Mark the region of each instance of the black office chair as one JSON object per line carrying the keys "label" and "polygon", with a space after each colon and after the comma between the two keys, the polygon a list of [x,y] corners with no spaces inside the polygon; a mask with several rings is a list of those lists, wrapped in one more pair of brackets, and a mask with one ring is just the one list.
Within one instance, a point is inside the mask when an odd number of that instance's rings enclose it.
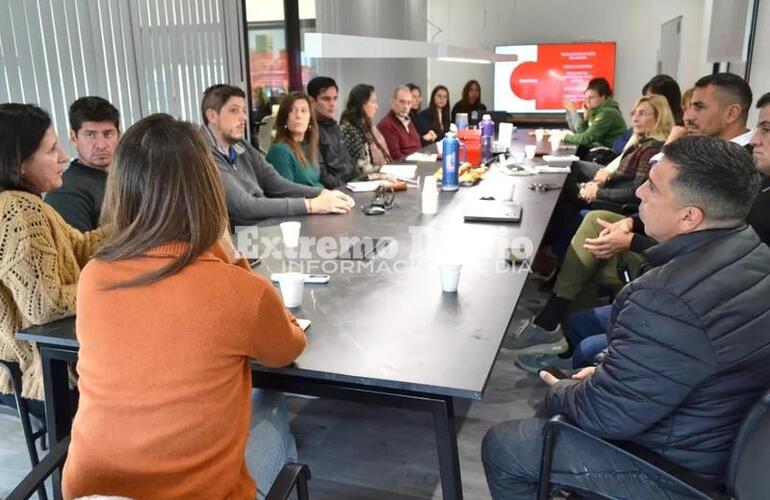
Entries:
{"label": "black office chair", "polygon": [[770,476],[767,472],[767,466],[770,462],[770,390],[763,395],[743,421],[735,440],[724,485],[718,485],[707,481],[647,450],[637,447],[619,446],[596,437],[570,424],[563,415],[555,415],[546,425],[544,431],[544,444],[542,456],[538,494],[538,500],[547,500],[551,493],[550,475],[553,457],[558,445],[558,434],[567,432],[575,434],[582,438],[608,447],[632,460],[653,482],[657,479],[676,484],[693,497],[706,500],[722,500],[732,498],[739,500],[755,500],[766,499],[770,490]]}
{"label": "black office chair", "polygon": [[[33,431],[29,410],[26,401],[22,396],[22,372],[19,364],[11,361],[0,360],[0,367],[6,370],[9,376],[16,404],[17,410],[30,459],[31,465],[33,468],[39,464],[39,458],[35,442],[37,439],[41,439],[41,447],[45,450],[45,440],[46,430],[45,426],[41,424],[37,431]],[[40,500],[47,500],[47,495],[44,487],[40,487],[38,493]]]}
{"label": "black office chair", "polygon": [[[22,481],[5,500],[27,500],[39,489],[44,487],[44,481],[58,468],[62,466],[66,458],[71,437],[68,436],[51,448],[49,453]],[[266,496],[266,500],[287,500],[296,486],[298,500],[309,500],[308,488],[307,484],[311,477],[309,467],[303,464],[289,463],[283,467]]]}

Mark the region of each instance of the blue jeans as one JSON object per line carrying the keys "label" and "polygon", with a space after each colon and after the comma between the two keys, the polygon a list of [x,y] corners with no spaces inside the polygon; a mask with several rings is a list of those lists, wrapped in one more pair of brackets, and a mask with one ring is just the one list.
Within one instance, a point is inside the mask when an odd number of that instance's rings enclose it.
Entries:
{"label": "blue jeans", "polygon": [[[558,437],[552,464],[551,482],[553,486],[576,492],[600,494],[610,498],[639,499],[681,499],[689,497],[678,492],[674,484],[652,478],[640,471],[637,465],[615,450],[570,433],[561,433]],[[489,489],[493,500],[523,500],[536,498],[542,450],[543,430],[546,420],[538,418],[504,422],[495,426],[486,433],[482,445],[482,459]]]}
{"label": "blue jeans", "polygon": [[257,389],[252,390],[252,414],[249,437],[246,445],[245,454],[247,468],[257,485],[257,499],[264,499],[283,466],[288,462],[297,462],[297,452],[296,443],[289,427],[288,410],[284,394],[279,392]]}
{"label": "blue jeans", "polygon": [[574,348],[572,360],[574,369],[592,365],[597,354],[607,347],[608,343],[605,330],[611,311],[611,305],[583,310],[573,314],[569,317],[567,325],[567,335]]}

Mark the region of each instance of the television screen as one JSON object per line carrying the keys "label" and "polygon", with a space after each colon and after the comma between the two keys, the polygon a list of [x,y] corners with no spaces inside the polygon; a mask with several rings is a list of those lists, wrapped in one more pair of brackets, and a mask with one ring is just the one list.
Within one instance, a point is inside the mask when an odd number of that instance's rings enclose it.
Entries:
{"label": "television screen", "polygon": [[494,109],[514,113],[551,113],[564,111],[563,102],[565,98],[571,100],[577,109],[582,108],[584,91],[589,80],[600,76],[606,78],[614,90],[615,42],[595,42],[593,43],[556,43],[528,45],[497,46],[495,52],[499,54],[517,54],[518,60],[514,62],[496,62],[494,70]]}

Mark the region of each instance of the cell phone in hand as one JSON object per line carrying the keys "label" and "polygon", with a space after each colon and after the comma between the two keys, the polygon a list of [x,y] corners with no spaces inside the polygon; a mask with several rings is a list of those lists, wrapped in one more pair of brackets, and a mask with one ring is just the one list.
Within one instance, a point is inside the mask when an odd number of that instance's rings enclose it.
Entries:
{"label": "cell phone in hand", "polygon": [[546,372],[550,374],[559,380],[568,379],[571,377],[561,370],[553,367],[547,367],[539,370],[538,373],[542,372]]}

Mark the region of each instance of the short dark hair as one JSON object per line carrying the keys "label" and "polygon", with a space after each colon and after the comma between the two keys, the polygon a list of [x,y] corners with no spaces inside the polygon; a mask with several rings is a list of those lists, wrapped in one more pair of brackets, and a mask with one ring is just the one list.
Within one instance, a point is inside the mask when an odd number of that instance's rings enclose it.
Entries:
{"label": "short dark hair", "polygon": [[642,88],[642,95],[646,95],[648,92],[665,97],[668,102],[671,111],[675,122],[678,126],[683,124],[682,96],[680,87],[674,78],[666,74],[658,74],[651,78]]}
{"label": "short dark hair", "polygon": [[770,92],[767,92],[761,96],[757,102],[756,108],[760,109],[768,105],[770,105]]}
{"label": "short dark hair", "polygon": [[307,95],[315,99],[317,98],[320,93],[329,88],[334,87],[338,92],[339,90],[335,80],[329,77],[322,76],[318,76],[310,80],[307,85]]}
{"label": "short dark hair", "polygon": [[673,163],[678,172],[672,184],[673,188],[684,203],[698,206],[704,213],[705,219],[714,222],[736,222],[745,220],[759,191],[760,185],[760,175],[755,167],[751,156],[743,146],[714,137],[700,136],[685,136],[663,147],[664,157]]}
{"label": "short dark hair", "polygon": [[109,101],[101,97],[95,96],[80,97],[72,103],[69,108],[69,121],[71,130],[77,133],[85,121],[100,122],[111,122],[117,130],[120,130],[120,112]]}
{"label": "short dark hair", "polygon": [[208,87],[204,92],[201,103],[201,110],[203,122],[207,126],[208,120],[206,116],[206,110],[212,109],[219,113],[221,109],[231,97],[239,97],[246,98],[246,94],[241,88],[225,84],[219,84]]}
{"label": "short dark hair", "polygon": [[745,122],[747,120],[753,97],[751,89],[747,82],[740,76],[730,73],[723,72],[704,76],[695,83],[695,88],[703,88],[710,85],[718,88],[731,99],[731,104],[739,104],[742,109],[742,117]]}
{"label": "short dark hair", "polygon": [[0,192],[7,190],[16,190],[29,191],[28,187],[21,177],[21,164],[37,151],[43,138],[51,124],[51,119],[48,113],[39,107],[29,104],[5,103],[0,105]]}
{"label": "short dark hair", "polygon": [[599,96],[608,97],[612,97],[612,90],[609,83],[605,78],[601,77],[597,77],[590,80],[587,85],[586,90],[593,90],[597,92]]}
{"label": "short dark hair", "polygon": [[417,90],[422,94],[421,88],[417,85],[413,83],[409,82],[411,83],[407,83],[406,86],[411,91]]}

